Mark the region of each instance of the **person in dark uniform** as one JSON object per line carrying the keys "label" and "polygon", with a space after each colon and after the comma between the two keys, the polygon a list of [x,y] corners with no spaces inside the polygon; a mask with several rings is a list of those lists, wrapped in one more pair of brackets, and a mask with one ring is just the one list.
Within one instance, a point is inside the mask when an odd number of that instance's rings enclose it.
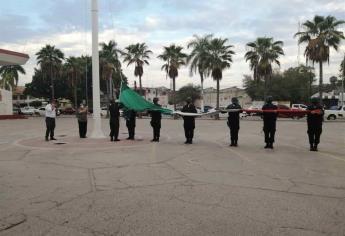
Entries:
{"label": "person in dark uniform", "polygon": [[121,140],[119,138],[118,140],[119,130],[119,125],[120,109],[122,108],[121,103],[120,105],[118,101],[111,100],[110,102],[109,109],[109,113],[110,135],[110,141],[114,141],[116,142]]}
{"label": "person in dark uniform", "polygon": [[265,148],[269,148],[273,149],[273,144],[275,140],[276,125],[277,115],[277,106],[272,103],[273,99],[273,97],[271,96],[267,96],[266,101],[266,102],[262,108],[263,112],[263,120],[264,124],[263,129],[265,136],[265,141],[266,145]]}
{"label": "person in dark uniform", "polygon": [[[150,111],[151,117],[151,121],[150,123],[153,128],[153,140],[152,138],[151,142],[159,142],[160,134],[161,123],[161,119],[162,117],[161,112],[157,111]],[[156,96],[153,100],[153,103],[157,106],[161,107],[160,103],[159,105],[158,102],[159,100]]]}
{"label": "person in dark uniform", "polygon": [[318,151],[317,147],[320,141],[320,137],[322,132],[322,128],[323,118],[324,112],[322,107],[319,102],[319,98],[313,98],[311,99],[311,103],[312,104],[307,107],[308,114],[307,112],[307,121],[308,129],[307,131],[309,139],[310,147],[310,151]]}
{"label": "person in dark uniform", "polygon": [[126,124],[128,130],[129,138],[128,136],[127,140],[133,140],[135,139],[135,135],[136,117],[136,112],[133,110],[128,110],[125,112]]}
{"label": "person in dark uniform", "polygon": [[227,121],[228,126],[230,129],[230,138],[231,142],[230,146],[238,146],[238,133],[240,128],[240,124],[239,119],[240,119],[239,115],[242,111],[241,110],[242,109],[238,102],[238,99],[235,97],[233,97],[231,101],[232,101],[232,105],[231,103],[226,109],[233,110],[238,110],[240,111],[233,112],[235,111],[229,111],[228,114],[228,123]]}
{"label": "person in dark uniform", "polygon": [[[194,136],[195,122],[195,117],[193,116],[183,116],[184,122],[184,128],[186,140],[185,144],[192,144],[193,136]],[[197,111],[193,103],[191,98],[187,98],[186,101],[187,104],[183,107],[181,111],[183,112],[190,113],[197,113]]]}

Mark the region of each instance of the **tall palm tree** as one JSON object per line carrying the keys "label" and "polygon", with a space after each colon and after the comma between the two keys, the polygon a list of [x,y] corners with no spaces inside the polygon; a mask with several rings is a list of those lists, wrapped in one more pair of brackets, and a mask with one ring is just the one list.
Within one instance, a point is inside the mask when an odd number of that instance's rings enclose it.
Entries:
{"label": "tall palm tree", "polygon": [[20,74],[24,74],[26,73],[23,67],[19,65],[7,65],[0,67],[0,77],[2,77],[2,84],[3,88],[7,88],[11,87],[11,89],[12,89],[18,85],[19,77],[19,72]]}
{"label": "tall palm tree", "polygon": [[66,73],[69,78],[68,81],[71,88],[73,88],[75,108],[77,109],[78,108],[77,93],[77,89],[82,75],[84,71],[84,67],[83,67],[81,59],[76,57],[70,56],[72,57],[70,57],[66,59],[65,68]]}
{"label": "tall palm tree", "polygon": [[312,21],[308,20],[302,24],[304,31],[297,32],[294,37],[298,37],[298,43],[308,43],[304,54],[308,63],[310,59],[314,64],[315,62],[319,63],[319,94],[320,100],[322,103],[323,91],[323,62],[329,62],[330,47],[337,51],[341,40],[345,39],[343,32],[336,30],[339,26],[345,23],[343,20],[337,20],[334,16],[329,16],[325,17],[316,15]]}
{"label": "tall palm tree", "polygon": [[46,77],[50,76],[51,84],[51,98],[53,99],[55,98],[54,89],[54,75],[58,74],[61,67],[62,62],[64,59],[64,55],[60,49],[56,48],[55,47],[48,44],[44,47],[38,52],[36,53],[37,59],[37,63],[41,68],[44,73],[45,77]]}
{"label": "tall palm tree", "polygon": [[264,79],[265,85],[265,91],[264,97],[266,97],[268,88],[267,87],[268,80],[270,79],[273,71],[272,66],[275,62],[279,67],[280,65],[279,57],[284,54],[282,47],[284,42],[280,41],[274,41],[274,39],[269,37],[258,37],[254,42],[250,42],[246,44],[247,48],[247,51],[245,55],[245,59],[250,62],[250,67],[254,72],[254,79],[257,81]]}
{"label": "tall palm tree", "polygon": [[123,52],[124,59],[123,61],[128,63],[127,66],[131,64],[135,64],[134,75],[139,77],[139,83],[140,93],[142,96],[142,80],[141,80],[143,73],[143,68],[144,64],[149,65],[148,59],[149,61],[150,57],[149,54],[152,54],[152,51],[148,49],[148,46],[144,43],[139,43],[135,44],[131,44],[125,48],[125,52]]}
{"label": "tall palm tree", "polygon": [[165,62],[165,63],[161,68],[161,69],[166,71],[167,75],[172,79],[173,85],[173,98],[174,110],[176,110],[176,95],[175,97],[176,89],[176,83],[175,81],[178,76],[178,71],[181,66],[186,64],[186,60],[187,56],[188,55],[183,52],[182,53],[183,47],[179,46],[174,45],[176,44],[171,44],[170,46],[166,47],[164,47],[164,50],[162,54],[157,57]]}
{"label": "tall palm tree", "polygon": [[[215,38],[211,40],[210,40],[209,44],[207,47],[207,54],[205,58],[205,63],[211,72],[211,74],[212,78],[216,81],[217,85],[217,95],[216,108],[219,109],[219,100],[220,80],[222,79],[223,75],[223,70],[230,68],[232,61],[232,56],[236,53],[232,50],[233,46],[228,44],[228,39],[219,38]],[[219,118],[218,116],[215,118]]]}
{"label": "tall palm tree", "polygon": [[116,71],[120,71],[121,69],[121,63],[119,59],[119,55],[121,52],[121,50],[117,48],[117,43],[113,40],[111,40],[107,43],[100,43],[101,48],[100,55],[101,79],[107,80],[107,88],[108,100],[113,99],[113,84],[112,77],[114,72]]}
{"label": "tall palm tree", "polygon": [[200,77],[201,85],[201,110],[204,111],[203,92],[203,87],[204,79],[208,76],[210,71],[209,71],[207,66],[205,62],[206,62],[207,50],[211,40],[213,36],[212,34],[209,34],[202,37],[198,36],[199,35],[194,35],[194,39],[189,42],[187,46],[187,48],[192,48],[191,52],[187,58],[187,63],[190,64],[190,74],[192,75],[198,73]]}

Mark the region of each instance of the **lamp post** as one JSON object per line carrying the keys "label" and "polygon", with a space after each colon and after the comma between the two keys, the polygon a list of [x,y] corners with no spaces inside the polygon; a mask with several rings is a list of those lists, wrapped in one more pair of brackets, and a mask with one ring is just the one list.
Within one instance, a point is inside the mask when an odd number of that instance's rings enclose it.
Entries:
{"label": "lamp post", "polygon": [[92,18],[92,80],[93,102],[93,120],[94,118],[93,126],[93,130],[91,134],[91,138],[104,138],[104,134],[102,130],[101,123],[100,94],[100,90],[99,67],[99,62],[98,39],[98,13],[97,0],[92,0],[91,6]]}

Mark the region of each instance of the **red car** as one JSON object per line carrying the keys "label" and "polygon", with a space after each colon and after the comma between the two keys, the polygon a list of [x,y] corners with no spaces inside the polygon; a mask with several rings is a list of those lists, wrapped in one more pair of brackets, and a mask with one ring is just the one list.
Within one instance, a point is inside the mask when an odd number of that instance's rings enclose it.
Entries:
{"label": "red car", "polygon": [[290,107],[283,105],[277,105],[279,111],[280,110],[288,110],[288,112],[280,112],[278,113],[278,117],[283,118],[287,118],[298,119],[303,118],[306,114],[306,113],[299,111],[301,110],[291,109]]}

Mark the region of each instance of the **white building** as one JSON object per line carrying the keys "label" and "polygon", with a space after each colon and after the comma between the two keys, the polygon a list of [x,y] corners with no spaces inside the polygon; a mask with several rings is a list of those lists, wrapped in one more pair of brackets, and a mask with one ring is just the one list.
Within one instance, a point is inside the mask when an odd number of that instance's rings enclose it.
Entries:
{"label": "white building", "polygon": [[160,104],[164,107],[168,107],[169,97],[170,89],[169,89],[165,87],[158,87],[154,88],[143,88],[144,92],[144,95],[145,99],[151,102],[153,101],[153,98],[158,97],[159,101],[159,105]]}
{"label": "white building", "polygon": [[[26,54],[24,54],[16,52],[0,49],[0,66],[13,65],[22,65],[26,63],[30,57]],[[1,89],[0,92],[0,115],[13,115],[12,95],[12,91]]]}
{"label": "white building", "polygon": [[[226,107],[230,104],[233,97],[237,97],[239,101],[239,104],[243,107],[248,107],[251,105],[252,101],[248,94],[246,93],[244,89],[241,89],[234,86],[234,87],[227,88],[223,89],[220,89],[219,96],[219,106],[222,107]],[[205,106],[209,106],[216,107],[217,97],[217,90],[211,87],[212,88],[208,88],[204,89],[204,102]]]}

